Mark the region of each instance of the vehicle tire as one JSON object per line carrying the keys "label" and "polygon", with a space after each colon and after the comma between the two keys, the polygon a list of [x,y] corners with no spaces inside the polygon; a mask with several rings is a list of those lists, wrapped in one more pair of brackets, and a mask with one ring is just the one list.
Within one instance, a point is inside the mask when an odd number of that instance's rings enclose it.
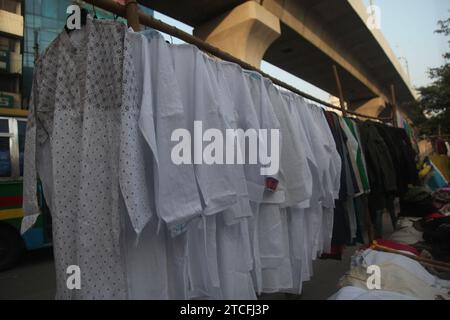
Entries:
{"label": "vehicle tire", "polygon": [[0,271],[4,271],[13,267],[18,263],[25,250],[25,245],[23,240],[19,232],[13,227],[9,225],[4,223],[0,223]]}

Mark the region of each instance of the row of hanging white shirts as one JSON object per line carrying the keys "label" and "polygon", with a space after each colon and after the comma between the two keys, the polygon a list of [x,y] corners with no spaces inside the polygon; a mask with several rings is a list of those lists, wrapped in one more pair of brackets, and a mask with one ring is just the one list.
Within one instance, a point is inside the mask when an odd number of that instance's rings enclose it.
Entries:
{"label": "row of hanging white shirts", "polygon": [[[86,26],[73,34],[61,33],[37,63],[26,143],[24,208],[31,221],[39,210],[35,197],[35,182],[38,175],[52,214],[57,285],[57,298],[96,299],[254,299],[262,292],[301,293],[302,283],[312,277],[312,261],[330,248],[333,225],[333,206],[339,192],[341,162],[322,109],[308,104],[299,96],[276,87],[268,80],[235,64],[210,58],[192,45],[169,45],[157,31],[135,33],[116,22],[88,19]],[[261,165],[239,165],[175,164],[171,157],[175,142],[170,140],[174,130],[182,128],[194,135],[194,121],[202,121],[203,129],[280,129],[280,171],[273,177],[280,182],[276,190],[265,189],[266,177],[261,175]],[[67,288],[67,268],[71,265],[81,266],[82,288],[74,291]]]}

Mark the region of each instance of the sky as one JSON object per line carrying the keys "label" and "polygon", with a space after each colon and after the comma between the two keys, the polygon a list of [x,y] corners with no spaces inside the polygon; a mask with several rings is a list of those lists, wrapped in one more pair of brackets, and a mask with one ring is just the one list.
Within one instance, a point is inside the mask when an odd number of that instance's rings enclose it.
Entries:
{"label": "sky", "polygon": [[[443,54],[450,50],[447,40],[443,35],[439,35],[434,32],[438,27],[437,20],[444,20],[450,17],[450,0],[372,0],[373,5],[378,6],[380,10],[380,26],[383,34],[408,75],[413,87],[425,86],[431,83],[427,70],[432,67],[438,67],[444,63]],[[278,68],[264,61],[260,67],[263,71],[305,92],[315,96],[328,102],[330,96],[328,93]],[[157,12],[154,17],[192,34],[192,28]],[[166,39],[174,43],[182,43],[177,39],[165,35]],[[370,5],[370,0],[363,0],[366,5]]]}
{"label": "sky", "polygon": [[[396,55],[405,69],[408,63],[410,76],[413,86],[417,87],[426,85],[430,83],[427,71],[430,67],[438,67],[444,63],[443,54],[448,51],[450,51],[448,43],[444,36],[433,32],[438,28],[437,20],[444,20],[450,17],[450,0],[373,0],[372,3],[380,8],[381,18],[381,30]],[[370,0],[365,0],[367,6]]]}

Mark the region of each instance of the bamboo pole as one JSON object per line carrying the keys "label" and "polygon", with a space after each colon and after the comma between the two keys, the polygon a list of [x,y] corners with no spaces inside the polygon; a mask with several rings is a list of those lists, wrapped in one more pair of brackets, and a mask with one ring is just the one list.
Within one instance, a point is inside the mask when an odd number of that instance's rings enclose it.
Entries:
{"label": "bamboo pole", "polygon": [[391,93],[393,113],[392,119],[394,127],[398,128],[398,121],[397,117],[398,113],[398,108],[396,98],[395,87],[392,83],[391,86]]}
{"label": "bamboo pole", "polygon": [[345,117],[347,112],[346,113],[346,108],[344,98],[342,87],[337,67],[334,63],[333,66],[332,66],[335,79],[338,92],[339,96],[340,105],[343,116]]}
{"label": "bamboo pole", "polygon": [[126,10],[126,18],[128,22],[128,26],[132,28],[136,32],[140,31],[139,15],[139,11],[138,4],[136,0],[126,0],[126,6],[125,4]]}
{"label": "bamboo pole", "polygon": [[450,273],[450,264],[443,262],[416,256],[414,255],[410,255],[400,251],[384,247],[381,247],[377,245],[375,245],[371,246],[371,248],[377,251],[385,252],[390,253],[401,255],[407,257],[416,261],[424,265],[437,269],[448,272]]}

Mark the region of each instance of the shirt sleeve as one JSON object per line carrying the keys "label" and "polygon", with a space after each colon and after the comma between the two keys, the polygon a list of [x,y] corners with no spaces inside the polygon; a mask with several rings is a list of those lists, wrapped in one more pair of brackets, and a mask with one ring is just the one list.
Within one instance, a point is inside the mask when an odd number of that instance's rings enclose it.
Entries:
{"label": "shirt sleeve", "polygon": [[40,213],[40,210],[37,197],[37,170],[36,163],[37,155],[36,157],[37,149],[37,124],[36,107],[39,98],[38,93],[39,73],[40,67],[37,65],[34,72],[32,90],[30,99],[28,119],[27,123],[25,147],[24,164],[23,193],[23,204],[24,218],[22,221],[21,234],[25,233],[28,229],[32,227]]}
{"label": "shirt sleeve", "polygon": [[193,165],[189,164],[176,165],[171,159],[171,136],[175,129],[185,128],[186,116],[184,112],[182,103],[169,48],[163,37],[155,32],[146,35],[147,39],[144,56],[145,63],[143,93],[139,124],[141,132],[147,143],[153,151],[154,159],[154,187],[156,211],[158,215],[167,225],[173,236],[184,231],[188,222],[202,213],[200,197],[196,183]]}
{"label": "shirt sleeve", "polygon": [[[210,165],[203,162],[200,164],[194,164],[194,169],[197,181],[204,204],[203,214],[208,215],[212,215],[220,212],[234,205],[237,201],[237,195],[233,183],[233,178],[232,173],[226,165],[215,164]],[[221,114],[219,105],[221,102],[216,90],[214,90],[215,81],[208,72],[206,62],[207,57],[197,49],[192,48],[194,52],[193,61],[196,67],[192,75],[187,76],[193,77],[196,88],[194,94],[195,121],[201,121],[203,133],[209,130],[219,130],[223,134],[226,124],[224,118]],[[203,143],[203,149],[209,143]],[[197,89],[201,87],[201,91]]]}
{"label": "shirt sleeve", "polygon": [[140,86],[143,82],[142,75],[139,68],[142,67],[142,39],[140,35],[129,31],[125,35],[123,76],[122,83],[122,101],[119,170],[119,183],[123,197],[132,226],[136,233],[140,234],[153,215],[151,200],[153,193],[153,185],[147,178],[146,161],[151,160],[146,158],[146,151],[147,147],[139,129],[138,123],[139,119],[142,90]]}

